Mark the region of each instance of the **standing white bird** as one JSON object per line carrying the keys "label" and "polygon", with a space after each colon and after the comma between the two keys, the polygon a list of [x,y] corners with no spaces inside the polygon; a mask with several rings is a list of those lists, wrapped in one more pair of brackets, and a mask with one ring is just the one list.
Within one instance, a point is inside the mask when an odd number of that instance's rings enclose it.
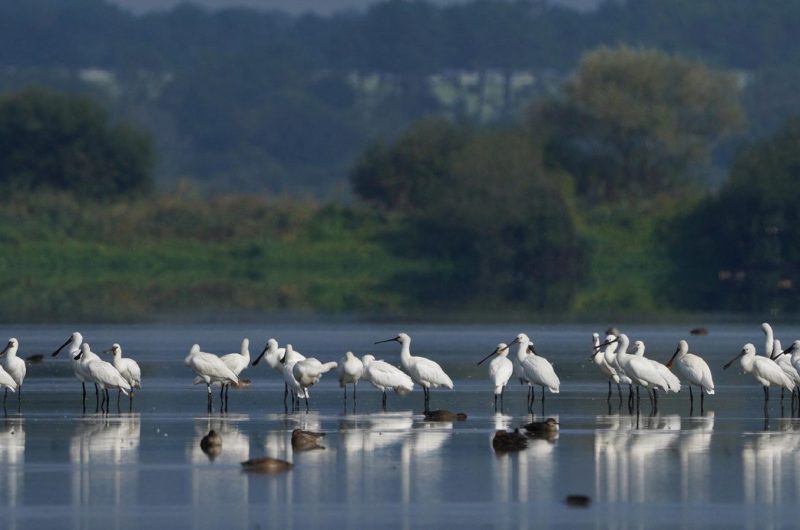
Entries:
{"label": "standing white bird", "polygon": [[656,404],[653,397],[650,396],[649,389],[662,388],[665,392],[671,387],[664,377],[659,368],[654,365],[652,361],[643,357],[626,353],[629,342],[627,335],[623,333],[618,336],[619,347],[616,353],[617,361],[621,370],[632,380],[633,384],[637,385],[637,406],[638,404],[638,395],[639,391],[638,387],[645,387],[651,399],[651,403],[655,409]]}
{"label": "standing white bird", "polygon": [[[77,356],[80,350],[83,339],[82,334],[76,331],[72,333],[70,337],[57,349],[51,355],[55,358],[63,349],[69,345],[68,352],[69,358],[72,364],[73,371],[75,376],[82,384],[82,390],[83,394],[82,399],[83,407],[85,412],[86,391],[85,382],[92,382],[82,366],[82,364]],[[96,405],[99,409],[100,400],[98,387],[95,383],[96,399]]]}
{"label": "standing white bird", "polygon": [[337,369],[338,378],[340,386],[344,389],[344,400],[346,405],[347,394],[346,391],[346,384],[353,384],[353,400],[355,406],[356,394],[356,388],[358,380],[363,376],[364,370],[363,362],[350,351],[347,351],[339,362]]}
{"label": "standing white bird", "polygon": [[373,386],[382,392],[382,406],[385,411],[387,398],[386,393],[387,389],[394,390],[397,395],[405,395],[409,393],[413,390],[414,382],[406,373],[394,366],[381,360],[376,360],[373,355],[367,354],[362,357],[362,362],[364,366],[364,370],[363,377]]}
{"label": "standing white bird", "polygon": [[[283,376],[284,367],[283,360],[286,352],[286,348],[280,348],[275,338],[268,339],[264,348],[251,365],[256,366],[263,356],[266,361],[268,366]],[[284,391],[284,403],[285,407],[288,393],[289,387],[285,382]],[[301,360],[306,358],[299,351],[294,351],[294,356]]]}
{"label": "standing white bird", "polygon": [[[522,359],[521,362],[524,372],[525,378],[529,383],[529,385],[537,385],[542,387],[542,404],[544,407],[544,391],[546,386],[551,393],[560,393],[560,381],[551,363],[536,353],[531,339],[525,333],[519,333],[509,345],[509,347],[516,344],[518,345],[517,359]],[[530,389],[529,394],[528,410],[531,411],[536,392]]]}
{"label": "standing white bird", "polygon": [[[783,351],[781,343],[777,338],[773,342],[773,350],[770,358],[782,369],[786,376],[792,380],[795,384],[795,389],[800,383],[800,375],[791,362],[791,356],[788,351]],[[781,403],[783,403],[784,397],[784,389],[782,386],[781,391]],[[792,406],[794,406],[794,396],[795,392],[792,392]]]}
{"label": "standing white bird", "polygon": [[[249,348],[249,338],[244,338],[241,343],[240,352],[229,353],[220,357],[227,367],[238,377],[244,369],[245,369],[249,366],[251,358]],[[225,393],[224,399],[226,412],[228,405],[228,393],[231,383],[222,383],[221,392]]]}
{"label": "standing white bird", "polygon": [[[643,341],[638,340],[634,342],[635,350],[634,355],[644,358],[653,364],[653,365],[664,378],[668,386],[665,392],[667,393],[672,392],[676,393],[680,391],[681,385],[679,378],[672,373],[664,364],[649,358],[645,357],[645,345]],[[657,403],[656,387],[653,387],[654,394],[653,395]]]}
{"label": "standing white bird", "polygon": [[[292,368],[292,374],[301,390],[306,402],[306,411],[309,411],[309,396],[308,389],[320,381],[322,375],[337,368],[337,362],[328,362],[324,363],[313,357],[311,357],[295,362]],[[287,344],[287,352],[289,347]]]}
{"label": "standing white bird", "polygon": [[495,357],[489,364],[489,377],[494,387],[494,404],[495,412],[497,412],[497,397],[500,396],[501,405],[500,410],[503,411],[503,399],[505,388],[514,371],[514,367],[512,362],[508,357],[508,346],[504,343],[500,343],[490,354],[477,363],[479,365],[494,355]]}
{"label": "standing white bird", "polygon": [[[612,382],[617,384],[620,400],[622,399],[621,392],[619,385],[619,376],[613,366],[608,364],[605,357],[605,353],[601,347],[598,333],[592,333],[592,345],[593,343],[592,353],[590,358],[600,371],[608,380],[608,388],[607,401],[611,401],[612,391]],[[616,350],[616,343],[612,343],[607,345],[606,349],[612,348]]]}
{"label": "standing white bird", "polygon": [[285,353],[281,360],[283,368],[283,377],[286,385],[291,393],[292,399],[292,410],[297,410],[299,407],[299,400],[302,398],[307,398],[307,390],[300,386],[294,375],[293,370],[295,364],[302,360],[300,355],[294,350],[291,344],[287,344],[285,348]]}
{"label": "standing white bird", "polygon": [[412,380],[423,388],[424,396],[424,411],[429,412],[430,394],[430,388],[445,387],[449,389],[453,389],[453,382],[438,363],[427,358],[411,355],[410,349],[411,337],[404,333],[399,333],[395,338],[374,342],[376,344],[394,341],[401,343],[401,364],[403,368],[410,376]]}
{"label": "standing white bird", "polygon": [[[208,400],[208,411],[212,412],[212,404],[211,385],[217,381],[221,384],[230,383],[238,383],[238,378],[226,365],[219,357],[213,354],[200,351],[200,345],[194,344],[191,348],[189,354],[184,361],[198,376],[200,376],[207,386]],[[221,401],[221,411],[224,404]]]}
{"label": "standing white bird", "polygon": [[[117,343],[114,343],[110,349],[102,353],[112,353],[112,364],[117,369],[120,374],[128,383],[132,390],[128,395],[129,399],[129,410],[132,410],[133,389],[141,389],[141,370],[137,362],[130,358],[123,358],[121,346]],[[121,390],[118,390],[118,398],[117,403],[118,409]]]}
{"label": "standing white bird", "polygon": [[[18,391],[17,390],[17,384],[11,375],[8,373],[0,365],[0,386],[6,390],[10,389],[14,392]],[[5,399],[4,401],[4,408],[5,406]]]}
{"label": "standing white bird", "polygon": [[765,345],[764,356],[772,359],[774,348],[774,339],[773,328],[769,323],[765,322],[761,324],[762,331],[765,335]]}
{"label": "standing white bird", "polygon": [[686,382],[689,388],[690,398],[690,410],[693,406],[693,397],[692,386],[698,386],[700,389],[701,414],[703,413],[704,401],[704,392],[710,395],[714,395],[715,391],[711,370],[706,361],[699,356],[688,352],[688,344],[686,340],[680,340],[676,350],[665,367],[670,368],[675,364],[679,374]]}
{"label": "standing white bird", "polygon": [[793,392],[795,387],[794,383],[773,360],[766,357],[757,356],[755,347],[751,343],[747,343],[736,357],[724,365],[723,369],[727,369],[734,362],[738,359],[744,372],[751,373],[758,383],[763,386],[764,392],[764,406],[766,411],[769,399],[769,395],[768,386],[774,385],[786,388]]}
{"label": "standing white bird", "polygon": [[[0,365],[16,383],[16,391],[18,395],[18,410],[21,406],[21,390],[24,379],[26,375],[26,368],[25,361],[17,357],[18,346],[18,342],[16,338],[10,338],[6,348],[0,353],[0,357],[4,357]],[[8,386],[6,386],[4,393],[4,408],[7,396]]]}
{"label": "standing white bird", "polygon": [[80,352],[73,358],[80,361],[83,370],[88,375],[88,379],[98,385],[103,391],[103,399],[100,405],[102,411],[105,403],[105,412],[108,412],[109,404],[109,398],[108,389],[118,389],[127,396],[131,391],[131,387],[116,368],[110,363],[101,360],[98,355],[92,352],[88,343],[82,342]]}

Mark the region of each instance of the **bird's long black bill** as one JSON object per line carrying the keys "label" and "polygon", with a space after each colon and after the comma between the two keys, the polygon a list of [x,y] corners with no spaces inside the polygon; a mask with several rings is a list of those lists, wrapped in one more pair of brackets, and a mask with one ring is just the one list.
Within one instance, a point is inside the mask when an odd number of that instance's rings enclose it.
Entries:
{"label": "bird's long black bill", "polygon": [[395,338],[388,339],[375,342],[374,344],[386,343],[387,342],[395,341],[397,340],[396,336]]}
{"label": "bird's long black bill", "polygon": [[674,360],[678,354],[680,350],[680,346],[677,347],[673,355],[670,359],[665,365],[669,368],[670,368]]}
{"label": "bird's long black bill", "polygon": [[741,352],[733,359],[727,363],[723,366],[723,370],[725,370],[729,368],[733,363],[744,355],[744,352]]}
{"label": "bird's long black bill", "polygon": [[499,350],[496,349],[489,354],[477,363],[477,365],[480,365],[488,359],[493,356],[497,354]]}
{"label": "bird's long black bill", "polygon": [[266,345],[262,351],[256,358],[252,363],[252,367],[258,364],[261,359],[265,354],[270,346]]}
{"label": "bird's long black bill", "polygon": [[57,356],[60,351],[71,342],[72,338],[71,336],[70,338],[65,341],[60,347],[50,355],[54,357]]}

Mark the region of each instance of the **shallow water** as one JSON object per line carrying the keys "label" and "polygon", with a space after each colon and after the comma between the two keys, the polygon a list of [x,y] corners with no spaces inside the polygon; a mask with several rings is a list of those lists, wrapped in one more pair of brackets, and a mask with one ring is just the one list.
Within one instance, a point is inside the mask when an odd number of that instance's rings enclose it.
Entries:
{"label": "shallow water", "polygon": [[[790,418],[788,398],[781,411],[779,394],[773,389],[768,418],[764,414],[762,393],[749,376],[720,368],[750,340],[763,349],[763,338],[757,323],[749,326],[729,325],[712,328],[710,336],[689,338],[690,350],[704,356],[712,367],[717,388],[701,417],[697,403],[690,417],[687,391],[660,399],[659,413],[653,417],[645,399],[638,416],[606,399],[607,386],[589,360],[590,333],[601,326],[403,326],[413,339],[412,351],[438,360],[455,380],[455,391],[433,391],[432,407],[467,412],[466,422],[428,424],[421,415],[422,392],[389,397],[389,412],[380,411],[380,393],[360,383],[355,413],[350,400],[346,410],[334,376],[311,390],[311,413],[284,414],[282,380],[262,364],[242,373],[253,382],[249,389],[231,390],[229,413],[206,413],[205,387],[191,385],[193,375],[182,363],[193,341],[218,354],[237,350],[242,337],[249,336],[254,357],[270,335],[322,360],[337,360],[347,348],[398,364],[398,344],[371,345],[374,341],[394,336],[399,329],[382,325],[320,324],[256,326],[240,325],[84,326],[81,331],[97,352],[116,342],[142,365],[144,389],[137,394],[133,413],[94,414],[94,393],[89,394],[89,412],[82,413],[80,387],[66,359],[48,357],[43,364],[29,366],[21,412],[16,412],[16,396],[10,395],[5,417],[0,417],[0,528],[233,528],[333,526],[483,526],[524,527],[540,525],[622,527],[734,525],[764,528],[794,525],[800,512],[800,421]],[[563,382],[561,395],[547,395],[543,412],[559,419],[561,430],[554,440],[534,439],[521,454],[496,455],[490,444],[495,429],[516,427],[534,418],[526,412],[524,388],[511,383],[505,398],[505,414],[494,414],[485,366],[474,365],[500,341],[509,342],[520,330],[533,335],[538,352],[552,360]],[[52,352],[74,330],[60,325],[0,328],[0,333],[20,339],[22,356]],[[649,345],[647,355],[665,362],[687,330],[672,326],[642,326],[624,330]],[[242,473],[239,461],[270,455],[293,462],[294,470],[276,476]],[[325,431],[324,450],[294,454],[289,441],[292,428]],[[211,427],[223,434],[223,449],[214,460],[201,451],[199,442]],[[569,494],[590,495],[589,508],[572,508],[563,502]],[[776,332],[786,345],[800,334],[799,327],[780,326]],[[536,419],[543,414],[537,393]]]}

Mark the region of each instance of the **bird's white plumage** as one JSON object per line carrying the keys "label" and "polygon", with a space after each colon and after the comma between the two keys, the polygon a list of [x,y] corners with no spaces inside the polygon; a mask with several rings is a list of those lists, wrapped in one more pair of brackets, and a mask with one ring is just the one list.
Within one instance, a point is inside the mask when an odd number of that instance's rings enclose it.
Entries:
{"label": "bird's white plumage", "polygon": [[132,388],[141,388],[141,370],[137,362],[130,358],[123,357],[121,346],[117,343],[114,343],[111,348],[111,352],[113,356],[112,363],[113,365]]}
{"label": "bird's white plumage", "polygon": [[680,391],[681,385],[680,380],[664,364],[644,356],[645,350],[645,345],[643,341],[636,341],[634,344],[636,349],[634,355],[645,359],[651,363],[656,368],[667,384],[666,392],[672,392],[676,393]]}
{"label": "bird's white plumage", "polygon": [[17,384],[11,376],[0,366],[0,387],[4,387],[10,389],[15,392],[18,388]]}
{"label": "bird's white plumage", "polygon": [[240,352],[236,353],[236,352],[227,354],[220,357],[225,364],[235,375],[239,376],[240,373],[249,366],[250,363],[249,338],[244,338],[241,343]]}
{"label": "bird's white plumage", "polygon": [[629,343],[628,337],[624,333],[619,336],[619,346],[616,355],[617,361],[621,369],[631,379],[633,383],[639,386],[660,388],[666,392],[669,388],[669,384],[660,371],[649,359],[627,353],[627,347]]}
{"label": "bird's white plumage", "polygon": [[785,375],[791,379],[796,385],[800,384],[800,374],[794,366],[792,362],[792,355],[788,352],[783,352],[780,341],[776,339],[774,340],[773,359],[783,371]]}
{"label": "bird's white plumage", "polygon": [[337,367],[337,373],[340,386],[343,387],[348,384],[357,384],[358,380],[363,376],[364,370],[364,366],[362,360],[355,356],[352,351],[348,351],[341,359]]}
{"label": "bird's white plumage", "polygon": [[[292,369],[292,373],[295,379],[301,388],[306,389],[312,386],[320,381],[322,375],[337,368],[337,362],[330,362],[324,363],[313,357],[298,361],[294,364]],[[307,391],[303,393],[307,395]]]}
{"label": "bird's white plumage", "polygon": [[0,362],[0,366],[9,374],[16,384],[16,388],[22,386],[26,373],[26,366],[24,361],[17,356],[18,346],[18,342],[16,338],[10,338],[7,346],[3,353],[0,353],[2,356],[2,362]]}
{"label": "bird's white plumage", "polygon": [[494,387],[494,394],[497,395],[501,394],[504,388],[513,374],[514,368],[512,361],[508,357],[508,346],[504,343],[500,343],[497,348],[495,358],[490,361],[488,370],[490,380]]}
{"label": "bird's white plumage", "polygon": [[704,359],[697,355],[688,352],[688,343],[684,340],[680,340],[673,358],[667,363],[667,367],[671,367],[674,364],[681,377],[690,385],[697,386],[710,395],[715,394],[715,389],[712,374],[710,368]]}
{"label": "bird's white plumage", "polygon": [[748,343],[743,346],[742,352],[738,357],[743,371],[747,373],[751,373],[758,383],[766,387],[773,386],[781,386],[791,391],[794,390],[795,384],[774,361],[766,357],[756,356],[756,350],[752,343]]}
{"label": "bird's white plumage", "polygon": [[519,333],[511,344],[518,344],[518,349],[517,356],[523,369],[525,379],[529,385],[537,385],[548,388],[551,393],[559,393],[560,385],[560,381],[551,363],[544,358],[534,353],[530,353],[529,349],[533,344],[529,337],[523,333]]}
{"label": "bird's white plumage", "polygon": [[226,383],[238,383],[238,377],[225,364],[218,356],[210,353],[200,351],[200,345],[194,344],[184,362],[188,366],[208,385],[215,382]]}
{"label": "bird's white plumage", "polygon": [[401,345],[401,365],[415,383],[427,388],[432,388],[445,387],[449,389],[453,389],[453,382],[437,362],[431,360],[420,356],[412,356],[410,350],[411,337],[404,333],[400,333],[396,339]]}
{"label": "bird's white plumage", "polygon": [[374,387],[384,392],[387,390],[394,390],[397,394],[404,395],[413,390],[414,382],[408,375],[398,368],[382,360],[375,360],[374,356],[367,354],[362,357],[362,361],[364,366],[364,372],[363,377]]}
{"label": "bird's white plumage", "polygon": [[116,368],[112,364],[102,360],[98,355],[91,351],[90,345],[85,342],[81,344],[80,357],[81,366],[84,372],[88,376],[87,380],[96,384],[103,389],[118,389],[126,395],[130,393],[131,387]]}
{"label": "bird's white plumage", "polygon": [[283,358],[283,378],[289,390],[296,396],[300,398],[308,398],[307,387],[303,388],[296,379],[293,373],[294,365],[298,362],[306,359],[301,359],[299,354],[293,350],[292,344],[287,344],[285,348],[285,354]]}

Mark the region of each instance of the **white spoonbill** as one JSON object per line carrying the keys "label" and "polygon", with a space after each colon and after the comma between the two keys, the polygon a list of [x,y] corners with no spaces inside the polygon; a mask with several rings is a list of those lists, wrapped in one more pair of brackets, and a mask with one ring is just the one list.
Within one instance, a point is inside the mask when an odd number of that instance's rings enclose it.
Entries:
{"label": "white spoonbill", "polygon": [[765,322],[761,324],[762,331],[765,335],[765,345],[764,356],[771,358],[773,357],[774,347],[774,339],[773,328],[769,323]]}
{"label": "white spoonbill", "polygon": [[[652,363],[654,366],[664,378],[667,383],[668,387],[665,391],[667,393],[671,392],[676,393],[680,391],[681,385],[679,378],[672,373],[664,364],[644,356],[645,350],[645,345],[643,341],[638,340],[634,342],[635,350],[634,355],[644,358]],[[653,395],[657,400],[657,394]]]}
{"label": "white spoonbill", "polygon": [[299,354],[295,352],[291,344],[287,344],[285,348],[285,353],[281,360],[283,368],[283,377],[286,385],[291,393],[292,399],[292,410],[297,410],[299,407],[299,401],[302,397],[307,399],[308,395],[307,389],[300,386],[294,375],[293,370],[295,364],[300,361],[306,359],[301,359]]}
{"label": "white spoonbill", "polygon": [[[608,388],[607,401],[610,401],[612,394],[612,383],[617,384],[620,401],[622,398],[619,383],[620,379],[615,368],[606,361],[604,350],[601,347],[598,333],[592,333],[592,354],[590,358],[604,376],[608,381]],[[616,351],[617,343],[611,343],[606,346],[606,349],[612,348]]]}
{"label": "white spoonbill", "polygon": [[[270,337],[267,341],[263,350],[252,363],[253,366],[257,365],[262,357],[267,361],[268,366],[283,376],[284,367],[283,360],[286,352],[286,348],[280,348],[276,339]],[[284,405],[286,405],[286,399],[288,394],[289,386],[285,382],[284,391]],[[294,352],[295,357],[299,360],[305,359],[304,355],[297,351]]]}
{"label": "white spoonbill", "polygon": [[[249,338],[244,338],[241,343],[240,352],[229,353],[220,357],[227,367],[238,377],[244,369],[245,369],[249,366],[251,358],[249,348]],[[227,411],[228,399],[228,392],[231,383],[222,383],[221,393],[224,389],[225,397],[224,399],[226,412]]]}
{"label": "white spoonbill", "polygon": [[786,376],[782,369],[772,360],[766,357],[757,356],[755,348],[752,343],[747,343],[736,357],[724,365],[723,369],[729,368],[732,363],[739,359],[743,372],[751,373],[756,380],[764,388],[764,405],[766,409],[769,398],[768,386],[773,385],[787,388],[792,392],[795,387],[794,382]]}
{"label": "white spoonbill", "polygon": [[[84,338],[80,332],[75,331],[71,335],[61,346],[52,353],[53,357],[57,356],[65,347],[69,346],[68,353],[72,366],[74,374],[78,380],[82,383],[83,398],[83,406],[85,411],[86,392],[85,383],[92,382],[84,371],[80,360],[76,360],[76,356],[80,352],[80,348]],[[98,387],[95,384],[96,398],[96,403],[99,408],[100,399]]]}
{"label": "white spoonbill", "polygon": [[387,389],[394,390],[397,395],[405,395],[409,393],[413,390],[414,382],[406,373],[394,366],[382,360],[376,360],[372,354],[367,354],[362,357],[362,362],[364,366],[364,372],[363,377],[373,386],[382,392],[382,406],[385,411],[387,398],[386,393]]}
{"label": "white spoonbill", "polygon": [[[16,391],[18,395],[18,407],[21,406],[21,389],[26,373],[26,368],[25,361],[17,357],[18,346],[18,342],[16,338],[10,338],[6,348],[0,353],[0,357],[4,357],[0,365],[16,383]],[[4,394],[4,407],[6,401],[8,386],[6,386]]]}
{"label": "white spoonbill", "polygon": [[654,399],[649,392],[649,388],[661,388],[666,392],[670,387],[669,383],[665,380],[664,376],[651,360],[636,355],[628,354],[627,349],[629,343],[629,339],[626,334],[622,333],[617,339],[619,342],[619,347],[616,353],[616,358],[621,370],[632,380],[633,384],[637,385],[637,399],[638,397],[638,387],[645,387],[651,400],[651,404],[656,407]]}
{"label": "white spoonbill", "polygon": [[[223,384],[228,383],[238,383],[238,378],[226,365],[219,357],[213,354],[201,351],[199,344],[194,344],[191,348],[189,354],[184,361],[198,376],[200,376],[207,386],[208,400],[208,411],[211,412],[212,408],[212,404],[211,385],[216,382]],[[224,404],[221,401],[221,410]]]}
{"label": "white spoonbill", "polygon": [[618,384],[618,393],[621,402],[622,400],[621,390],[619,385],[626,384],[629,388],[628,401],[629,409],[633,404],[633,381],[624,373],[619,364],[617,358],[617,352],[619,344],[617,335],[611,334],[607,334],[605,342],[599,345],[601,347],[605,346],[603,356],[606,366],[615,373],[612,380]]}
{"label": "white spoonbill", "polygon": [[[110,349],[102,353],[112,353],[112,364],[117,369],[120,374],[128,383],[132,390],[128,395],[129,399],[129,410],[132,409],[133,389],[141,389],[141,370],[137,362],[131,358],[123,358],[121,346],[115,342]],[[120,390],[118,394],[117,406],[119,407]]]}
{"label": "white spoonbill", "polygon": [[410,348],[411,337],[405,333],[400,333],[396,337],[389,339],[376,342],[376,344],[394,341],[401,343],[401,364],[403,368],[410,376],[412,380],[423,388],[424,396],[424,412],[429,411],[430,397],[430,389],[440,387],[453,388],[453,382],[438,363],[427,358],[411,355]]}
{"label": "white spoonbill", "polygon": [[88,375],[88,379],[98,385],[103,391],[103,399],[100,405],[102,411],[104,402],[107,413],[109,406],[109,398],[108,389],[118,389],[127,396],[131,391],[131,387],[116,368],[110,363],[101,360],[98,355],[92,352],[88,343],[82,342],[80,352],[73,358],[80,361],[84,372]]}
{"label": "white spoonbill", "polygon": [[12,376],[8,373],[0,365],[0,387],[4,387],[6,390],[10,388],[13,392],[17,392],[17,385]]}
{"label": "white spoonbill", "polygon": [[710,368],[704,359],[697,355],[688,352],[688,342],[685,340],[680,340],[676,350],[665,367],[670,368],[676,363],[676,368],[681,377],[685,380],[689,388],[690,398],[690,408],[693,408],[693,397],[692,386],[698,386],[700,389],[701,415],[702,414],[704,405],[704,392],[712,396],[715,392],[714,384]]}
{"label": "white spoonbill", "polygon": [[499,394],[501,404],[500,408],[502,413],[503,407],[503,399],[505,388],[514,371],[514,367],[512,362],[508,357],[508,346],[504,343],[500,343],[490,354],[477,363],[479,365],[491,357],[495,356],[489,364],[489,377],[494,387],[494,404],[495,412],[497,412],[497,398]]}
{"label": "white spoonbill", "polygon": [[[796,389],[800,382],[800,374],[794,366],[792,362],[791,347],[784,351],[779,340],[775,339],[772,344],[774,344],[772,354],[770,358],[778,364],[785,374],[788,377],[794,382]],[[781,391],[781,402],[784,398],[784,389],[782,386]],[[794,392],[792,392],[792,405],[794,405]]]}
{"label": "white spoonbill", "polygon": [[362,360],[355,356],[352,351],[347,351],[339,362],[337,369],[337,373],[340,386],[344,389],[344,398],[345,404],[347,399],[346,384],[353,384],[353,398],[354,404],[356,399],[356,388],[358,380],[363,376],[364,370],[364,366]]}
{"label": "white spoonbill", "polygon": [[[518,345],[518,351],[517,355],[518,359],[522,359],[521,364],[524,371],[525,378],[529,383],[529,385],[537,385],[542,387],[542,400],[544,400],[544,391],[546,386],[551,393],[560,393],[560,381],[553,368],[551,363],[536,353],[531,339],[525,333],[519,333],[509,345],[509,347],[516,344]],[[528,408],[530,412],[535,396],[535,391],[531,390],[529,393],[530,397]]]}
{"label": "white spoonbill", "polygon": [[324,363],[313,357],[311,357],[295,362],[292,368],[292,374],[301,390],[306,402],[306,411],[309,411],[309,396],[308,389],[320,381],[322,375],[337,368],[338,362],[328,362]]}

